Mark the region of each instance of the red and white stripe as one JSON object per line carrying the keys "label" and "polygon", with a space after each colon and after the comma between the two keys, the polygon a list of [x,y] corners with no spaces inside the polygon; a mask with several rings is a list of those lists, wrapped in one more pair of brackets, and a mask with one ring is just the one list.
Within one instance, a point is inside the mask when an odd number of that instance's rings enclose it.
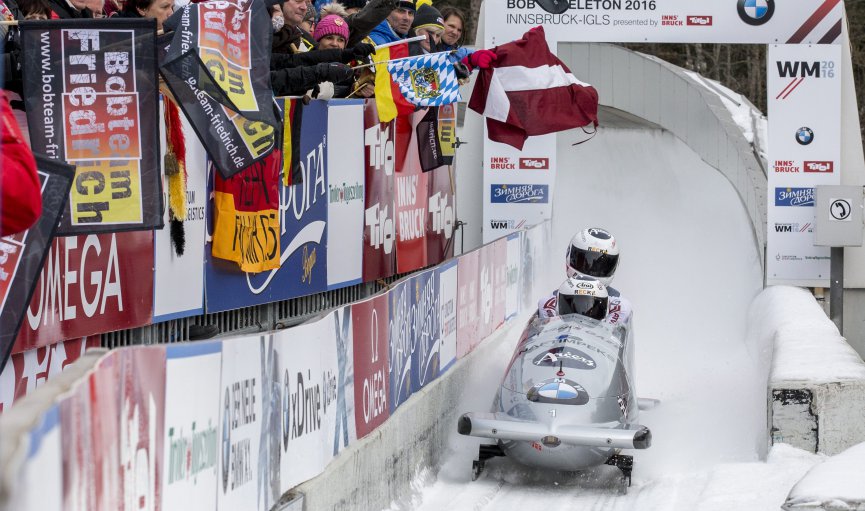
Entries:
{"label": "red and white stripe", "polygon": [[522,39],[494,48],[497,58],[492,67],[481,71],[469,105],[474,110],[486,116],[490,138],[520,148],[527,137],[556,132],[597,123],[598,94],[594,88],[576,78],[567,67],[549,50],[542,27],[538,27],[526,33]]}

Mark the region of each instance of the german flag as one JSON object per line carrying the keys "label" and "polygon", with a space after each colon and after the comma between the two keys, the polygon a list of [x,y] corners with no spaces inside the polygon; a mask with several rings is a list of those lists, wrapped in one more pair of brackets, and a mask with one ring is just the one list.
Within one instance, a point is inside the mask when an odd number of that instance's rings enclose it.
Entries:
{"label": "german flag", "polygon": [[283,183],[286,187],[302,183],[302,173],[300,167],[299,157],[300,149],[300,139],[303,109],[303,103],[301,98],[293,99],[285,98],[284,108],[283,145]]}
{"label": "german flag", "polygon": [[279,183],[279,172],[282,159],[280,150],[274,150],[262,160],[255,162],[250,166],[228,178],[223,178],[219,172],[215,173],[214,193],[215,215],[215,225],[213,234],[212,253],[214,257],[236,262],[244,272],[256,273],[280,268]]}
{"label": "german flag", "polygon": [[379,49],[372,57],[376,69],[375,86],[375,97],[380,123],[386,123],[401,115],[406,115],[415,111],[415,106],[407,101],[401,93],[398,85],[392,79],[387,67],[387,62],[391,60],[408,57],[408,44],[400,44]]}

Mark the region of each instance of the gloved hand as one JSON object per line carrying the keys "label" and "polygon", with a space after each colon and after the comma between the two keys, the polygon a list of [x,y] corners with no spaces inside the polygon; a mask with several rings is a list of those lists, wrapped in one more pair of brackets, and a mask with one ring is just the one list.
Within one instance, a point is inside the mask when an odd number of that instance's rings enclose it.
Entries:
{"label": "gloved hand", "polygon": [[461,62],[467,66],[471,70],[476,67],[476,68],[485,69],[491,67],[492,62],[497,61],[497,55],[490,50],[482,49],[476,51],[464,58]]}
{"label": "gloved hand", "polygon": [[320,63],[315,65],[315,71],[316,79],[320,82],[329,81],[335,83],[341,82],[349,79],[354,76],[354,71],[349,66],[339,63]]}
{"label": "gloved hand", "polygon": [[357,59],[361,59],[373,54],[377,50],[373,44],[365,43],[359,43],[349,49],[353,55]]}
{"label": "gloved hand", "polygon": [[465,47],[460,47],[455,50],[454,55],[456,59],[456,60],[460,61],[474,52],[474,50],[469,49]]}

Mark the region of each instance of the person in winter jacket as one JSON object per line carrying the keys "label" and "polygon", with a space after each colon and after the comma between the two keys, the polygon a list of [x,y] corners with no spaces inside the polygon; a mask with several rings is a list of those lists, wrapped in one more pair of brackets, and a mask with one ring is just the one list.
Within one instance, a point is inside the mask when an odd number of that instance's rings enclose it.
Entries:
{"label": "person in winter jacket", "polygon": [[415,0],[399,0],[395,9],[392,10],[388,17],[373,29],[369,37],[377,45],[385,44],[398,41],[406,38],[409,31],[414,20],[416,9],[415,4]]}
{"label": "person in winter jacket", "polygon": [[[327,50],[344,50],[349,34],[348,24],[343,16],[347,14],[339,3],[325,4],[322,9],[321,18],[314,31],[313,36],[318,46],[312,53]],[[346,81],[336,83],[332,82],[323,82],[319,84],[319,91],[316,97],[320,99],[325,99],[345,97],[350,93],[354,82],[354,75]]]}
{"label": "person in winter jacket", "polygon": [[41,214],[42,204],[40,181],[37,174],[35,160],[29,147],[24,140],[5,94],[0,93],[0,153],[2,160],[0,164],[0,236],[8,236],[25,230],[34,224]]}
{"label": "person in winter jacket", "polygon": [[122,9],[114,14],[113,17],[124,18],[154,18],[157,22],[157,29],[162,30],[164,21],[168,19],[174,12],[173,8],[174,4],[173,0],[127,0],[122,4]]}
{"label": "person in winter jacket", "polygon": [[[397,8],[398,0],[371,0],[360,9],[354,13],[347,8],[347,14],[346,19],[348,23],[350,35],[346,45],[353,46],[367,38],[376,27],[386,20],[393,10]],[[348,2],[346,7],[352,2]]]}
{"label": "person in winter jacket", "polygon": [[51,19],[86,19],[93,18],[93,12],[87,8],[87,0],[47,0],[52,12]]}
{"label": "person in winter jacket", "polygon": [[409,54],[414,56],[437,52],[441,41],[441,36],[445,30],[444,21],[441,14],[432,4],[431,0],[418,0],[416,14],[408,37],[421,36],[427,37],[425,40],[413,42],[409,44]]}
{"label": "person in winter jacket", "polygon": [[315,47],[314,40],[310,34],[301,28],[304,19],[309,8],[306,0],[285,0],[282,4],[282,10],[284,22],[282,29],[273,34],[272,53],[289,54],[307,51]]}

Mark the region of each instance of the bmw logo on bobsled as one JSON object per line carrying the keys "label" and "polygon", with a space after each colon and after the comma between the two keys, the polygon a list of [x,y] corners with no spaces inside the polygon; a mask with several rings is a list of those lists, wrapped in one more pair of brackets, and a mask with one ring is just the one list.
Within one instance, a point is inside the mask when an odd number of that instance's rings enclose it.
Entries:
{"label": "bmw logo on bobsled", "polygon": [[480,446],[478,459],[473,466],[473,478],[477,479],[489,458],[504,455],[523,465],[563,471],[580,471],[606,464],[621,469],[620,491],[624,492],[630,484],[633,457],[621,454],[622,449],[645,449],[651,446],[651,431],[638,423],[639,409],[653,406],[657,401],[636,399],[634,392],[633,351],[630,324],[614,325],[575,314],[550,318],[533,318],[523,332],[490,413],[465,412],[458,420],[458,433],[494,440],[496,444]]}

